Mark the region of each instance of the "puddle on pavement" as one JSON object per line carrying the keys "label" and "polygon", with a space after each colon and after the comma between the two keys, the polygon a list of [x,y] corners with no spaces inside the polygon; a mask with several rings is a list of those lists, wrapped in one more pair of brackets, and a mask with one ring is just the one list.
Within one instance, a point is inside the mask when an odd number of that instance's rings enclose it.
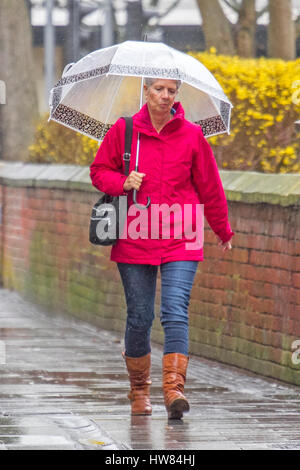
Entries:
{"label": "puddle on pavement", "polygon": [[190,393],[220,393],[229,392],[229,389],[225,387],[205,386],[206,387],[198,386],[191,386],[187,385],[185,389]]}
{"label": "puddle on pavement", "polygon": [[80,387],[94,387],[98,385],[101,387],[105,384],[110,384],[114,382],[121,383],[126,380],[128,380],[128,375],[125,373],[111,373],[83,372],[72,372],[52,371],[54,372],[39,370],[26,370],[19,374],[9,374],[1,377],[1,385],[31,385],[35,384],[60,385],[65,385],[69,386],[76,385]]}
{"label": "puddle on pavement", "polygon": [[289,401],[289,400],[294,401],[298,401],[300,404],[300,398],[298,394],[285,394],[287,395],[281,394],[264,394],[263,396],[266,398],[271,398],[276,400],[280,400]]}
{"label": "puddle on pavement", "polygon": [[32,338],[30,337],[39,338],[54,338],[52,337],[60,338],[67,338],[86,337],[82,333],[74,329],[70,328],[63,328],[51,327],[50,324],[48,329],[43,327],[39,328],[33,323],[32,327],[0,327],[0,338]]}
{"label": "puddle on pavement", "polygon": [[37,448],[46,449],[50,447],[60,447],[65,448],[66,446],[70,447],[74,447],[74,443],[66,437],[57,435],[50,435],[30,434],[32,435],[8,436],[1,436],[1,441],[6,445],[12,444],[16,447],[24,448],[25,447],[33,447]]}

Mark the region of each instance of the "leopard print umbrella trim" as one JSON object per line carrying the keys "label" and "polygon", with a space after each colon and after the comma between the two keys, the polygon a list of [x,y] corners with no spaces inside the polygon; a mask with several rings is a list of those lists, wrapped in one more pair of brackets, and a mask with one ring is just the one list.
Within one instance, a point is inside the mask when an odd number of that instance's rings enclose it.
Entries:
{"label": "leopard print umbrella trim", "polygon": [[83,72],[76,74],[63,77],[59,80],[55,86],[55,88],[70,84],[71,84],[84,80],[97,77],[105,74],[108,73],[109,69],[110,69],[110,65],[106,65],[89,71]]}
{"label": "leopard print umbrella trim", "polygon": [[217,89],[196,78],[181,71],[179,69],[147,67],[127,65],[109,64],[88,71],[63,77],[58,81],[54,88],[54,89],[66,85],[74,84],[74,83],[108,74],[115,75],[147,77],[162,77],[171,78],[175,80],[180,80],[186,82],[186,83],[196,87],[209,94],[232,106],[230,102],[223,91]]}
{"label": "leopard print umbrella trim", "polygon": [[226,132],[226,128],[220,116],[216,116],[216,117],[206,119],[195,122],[195,124],[199,125],[201,128],[203,132],[204,136],[210,136]]}
{"label": "leopard print umbrella trim", "polygon": [[89,136],[93,138],[98,141],[103,139],[103,138],[111,126],[110,124],[104,124],[99,121],[62,104],[59,104],[55,110],[51,115],[51,119],[61,123],[81,133]]}
{"label": "leopard print umbrella trim", "polygon": [[[105,135],[112,125],[110,124],[105,124],[97,120],[75,110],[60,103],[51,115],[51,119],[63,124],[73,129],[98,141],[103,140]],[[202,127],[203,134],[207,137],[223,133],[227,131],[227,129],[221,116],[217,116],[196,122],[194,123]]]}

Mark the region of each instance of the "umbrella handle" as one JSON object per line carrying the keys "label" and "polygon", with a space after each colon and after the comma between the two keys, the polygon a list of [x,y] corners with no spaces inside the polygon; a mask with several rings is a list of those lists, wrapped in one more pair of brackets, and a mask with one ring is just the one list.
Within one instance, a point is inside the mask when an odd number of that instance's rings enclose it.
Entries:
{"label": "umbrella handle", "polygon": [[151,200],[149,196],[148,195],[147,203],[148,204],[144,205],[137,203],[136,196],[137,198],[137,190],[134,190],[133,193],[133,200],[136,207],[140,209],[147,209],[149,207]]}

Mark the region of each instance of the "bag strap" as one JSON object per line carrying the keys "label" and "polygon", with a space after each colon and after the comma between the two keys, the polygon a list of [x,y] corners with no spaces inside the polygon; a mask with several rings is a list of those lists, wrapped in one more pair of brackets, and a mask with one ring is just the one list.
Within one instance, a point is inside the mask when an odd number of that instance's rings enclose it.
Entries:
{"label": "bag strap", "polygon": [[125,165],[125,175],[128,176],[129,172],[129,168],[131,153],[132,136],[133,126],[133,121],[132,117],[122,117],[125,121],[126,125],[125,134],[125,147],[123,157]]}

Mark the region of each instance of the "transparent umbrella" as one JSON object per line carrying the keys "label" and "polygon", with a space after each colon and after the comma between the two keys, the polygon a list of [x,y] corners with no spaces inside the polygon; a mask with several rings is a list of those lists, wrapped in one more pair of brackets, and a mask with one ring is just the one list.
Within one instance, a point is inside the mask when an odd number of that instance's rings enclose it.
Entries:
{"label": "transparent umbrella", "polygon": [[[209,70],[200,62],[191,56],[181,52],[163,43],[140,41],[125,41],[125,42],[92,52],[75,63],[66,67],[61,78],[51,91],[49,100],[50,110],[50,119],[101,142],[110,127],[122,116],[130,116],[136,113],[143,105],[143,77],[165,78],[177,80],[181,80],[182,84],[179,90],[178,99],[183,105],[187,119],[201,126],[203,133],[207,137],[223,133],[230,133],[230,118],[232,105],[218,82]],[[136,172],[138,168],[139,140],[137,146]]]}

